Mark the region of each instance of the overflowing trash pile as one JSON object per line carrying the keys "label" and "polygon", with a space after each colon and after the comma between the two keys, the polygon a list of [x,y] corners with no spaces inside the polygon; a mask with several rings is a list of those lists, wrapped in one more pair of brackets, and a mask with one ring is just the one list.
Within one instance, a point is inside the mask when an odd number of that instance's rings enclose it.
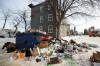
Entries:
{"label": "overflowing trash pile", "polygon": [[[99,46],[95,45],[88,44],[85,42],[81,43],[77,43],[76,41],[72,39],[68,41],[67,40],[55,38],[50,36],[38,33],[22,33],[24,34],[20,33],[22,34],[17,34],[16,37],[16,42],[15,44],[11,42],[8,42],[3,45],[2,49],[3,49],[8,53],[12,53],[11,57],[10,58],[11,61],[20,61],[18,62],[25,61],[30,61],[38,63],[45,61],[47,63],[44,65],[49,66],[54,66],[56,64],[60,64],[65,63],[66,66],[66,63],[69,63],[69,66],[77,66],[77,63],[73,57],[73,55],[80,54],[78,53],[85,52],[89,52],[87,51],[92,49],[90,48],[96,48]],[[94,54],[91,58],[91,61],[95,61],[94,60],[95,55]],[[60,66],[62,65],[57,65]],[[34,60],[36,61],[33,61]]]}

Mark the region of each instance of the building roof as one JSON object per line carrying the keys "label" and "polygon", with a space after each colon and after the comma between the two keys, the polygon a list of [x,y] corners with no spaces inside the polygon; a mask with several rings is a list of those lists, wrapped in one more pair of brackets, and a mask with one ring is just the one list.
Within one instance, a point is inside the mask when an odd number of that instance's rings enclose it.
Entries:
{"label": "building roof", "polygon": [[35,5],[31,3],[32,4],[27,5],[31,8],[32,8],[42,5],[44,3],[45,3],[45,1],[40,3],[36,5]]}

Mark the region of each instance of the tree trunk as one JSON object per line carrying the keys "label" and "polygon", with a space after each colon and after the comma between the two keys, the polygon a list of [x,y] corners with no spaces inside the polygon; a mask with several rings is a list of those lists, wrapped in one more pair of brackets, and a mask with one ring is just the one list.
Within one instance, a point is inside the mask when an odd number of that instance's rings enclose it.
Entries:
{"label": "tree trunk", "polygon": [[26,18],[23,18],[25,25],[25,33],[27,30],[27,23]]}
{"label": "tree trunk", "polygon": [[6,21],[6,18],[2,29],[2,31],[3,31],[5,27],[7,19]]}
{"label": "tree trunk", "polygon": [[19,28],[15,27],[16,28],[14,32],[15,35],[16,33],[18,29]]}
{"label": "tree trunk", "polygon": [[60,25],[57,25],[56,27],[56,31],[57,33],[56,38],[60,38]]}
{"label": "tree trunk", "polygon": [[25,20],[25,33],[27,30],[27,24]]}

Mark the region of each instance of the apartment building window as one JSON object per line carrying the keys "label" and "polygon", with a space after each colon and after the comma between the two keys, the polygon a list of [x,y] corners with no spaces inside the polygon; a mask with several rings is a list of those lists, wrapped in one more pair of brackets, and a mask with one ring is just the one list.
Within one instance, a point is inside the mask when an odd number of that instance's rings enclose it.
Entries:
{"label": "apartment building window", "polygon": [[40,6],[40,13],[43,9],[43,6]]}
{"label": "apartment building window", "polygon": [[48,14],[48,21],[53,21],[53,15],[52,14]]}
{"label": "apartment building window", "polygon": [[43,26],[39,26],[39,31],[43,31]]}
{"label": "apartment building window", "polygon": [[48,10],[52,9],[51,8],[50,4],[49,6],[48,4]]}
{"label": "apartment building window", "polygon": [[48,25],[48,33],[53,33],[53,25]]}
{"label": "apartment building window", "polygon": [[40,23],[44,22],[43,21],[43,16],[40,16]]}

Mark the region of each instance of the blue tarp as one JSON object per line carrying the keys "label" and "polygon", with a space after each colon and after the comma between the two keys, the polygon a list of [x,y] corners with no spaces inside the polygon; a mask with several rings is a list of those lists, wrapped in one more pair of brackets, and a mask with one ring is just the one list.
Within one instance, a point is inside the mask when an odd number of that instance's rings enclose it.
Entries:
{"label": "blue tarp", "polygon": [[38,32],[38,34],[36,33],[17,33],[16,36],[16,44],[17,48],[21,50],[21,49],[28,48],[33,48],[35,44],[36,45],[39,44],[39,40],[38,37],[40,36]]}

